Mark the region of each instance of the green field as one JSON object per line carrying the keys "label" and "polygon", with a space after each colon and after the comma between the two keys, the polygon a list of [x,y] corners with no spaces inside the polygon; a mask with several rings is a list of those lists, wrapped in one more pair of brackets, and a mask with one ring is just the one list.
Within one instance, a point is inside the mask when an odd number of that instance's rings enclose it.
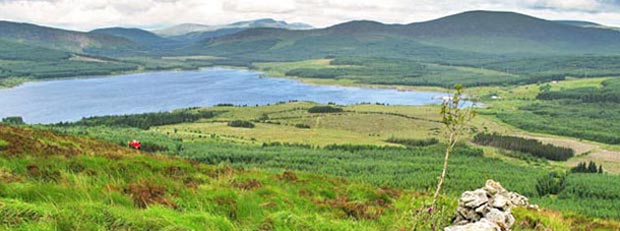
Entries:
{"label": "green field", "polygon": [[[0,211],[4,215],[0,221],[0,227],[16,230],[157,230],[161,229],[190,230],[379,230],[410,229],[427,230],[433,225],[444,225],[448,223],[456,206],[456,190],[479,186],[485,178],[467,167],[477,164],[490,170],[495,169],[507,188],[531,193],[527,175],[504,174],[500,169],[511,169],[528,174],[538,174],[538,170],[510,165],[497,160],[476,156],[474,149],[461,148],[456,157],[455,173],[468,173],[470,182],[465,185],[451,183],[450,189],[440,202],[442,210],[431,217],[419,210],[430,201],[430,193],[416,185],[433,177],[421,178],[420,172],[437,171],[439,156],[427,152],[440,147],[416,149],[362,150],[357,152],[318,150],[295,147],[276,146],[265,149],[225,142],[202,142],[182,141],[160,134],[136,129],[95,127],[54,128],[65,133],[82,134],[80,138],[37,129],[0,126],[0,138],[3,142],[0,153]],[[578,230],[595,227],[604,230],[618,226],[617,221],[602,219],[583,220],[584,215],[598,217],[614,217],[613,211],[606,211],[603,197],[595,213],[577,214],[550,210],[537,211],[518,209],[514,212],[518,221],[526,221],[513,230],[535,230],[541,227],[556,230]],[[113,141],[121,141],[131,137],[166,145],[183,145],[180,156],[198,150],[205,154],[211,150],[228,155],[229,164],[208,165],[153,153],[142,153],[118,146],[113,143],[86,138],[85,135]],[[549,197],[535,199],[545,207],[554,207],[566,211],[576,211],[574,196],[579,198],[579,185],[594,180],[605,181],[610,179],[574,176],[568,183],[576,186],[556,199]],[[340,166],[355,167],[370,173],[391,166],[393,172],[385,172],[393,177],[404,176],[399,170],[411,170],[405,188],[378,186],[388,184],[386,174],[365,180],[352,169],[345,171],[337,170]],[[313,161],[335,160],[340,158],[343,164],[330,163],[311,173],[284,171],[282,165],[298,169],[305,165],[291,165],[305,159],[306,167],[317,166]],[[611,199],[617,198],[603,187],[587,191],[594,196],[602,194]],[[269,162],[257,162],[256,156],[264,156],[288,161],[270,162],[277,165],[266,168]],[[342,175],[349,179],[322,175],[330,172],[334,175]],[[391,184],[399,185],[403,178],[394,178]],[[386,156],[400,157],[389,163]],[[203,155],[213,160],[219,155]],[[370,158],[383,161],[374,165]],[[255,170],[252,166],[260,166],[265,170]],[[421,166],[426,166],[430,170],[422,171]],[[255,158],[252,163],[243,158]],[[203,157],[194,155],[198,161]]]}
{"label": "green field", "polygon": [[[442,140],[437,106],[413,107],[405,106],[359,105],[343,107],[341,112],[329,113],[309,113],[308,109],[315,107],[315,103],[293,102],[260,107],[234,106],[221,106],[187,110],[192,113],[214,115],[191,122],[179,123],[171,120],[171,124],[161,123],[146,130],[100,127],[99,124],[128,126],[131,116],[120,121],[114,117],[97,119],[78,123],[89,127],[72,125],[54,126],[54,130],[67,134],[85,135],[122,144],[131,139],[140,139],[146,146],[156,146],[155,150],[209,164],[225,163],[238,167],[263,169],[276,172],[288,169],[339,176],[380,187],[392,187],[425,191],[433,190],[435,177],[440,173],[442,144],[426,146],[404,146],[388,142],[389,139],[421,140],[431,138]],[[578,174],[569,174],[567,188],[549,195],[537,189],[538,181],[546,176],[548,172],[567,171],[568,162],[545,160],[511,151],[474,145],[466,142],[460,145],[456,155],[451,160],[452,167],[448,176],[447,195],[455,196],[464,190],[475,187],[490,178],[498,180],[510,188],[531,197],[532,201],[548,208],[558,209],[567,214],[579,213],[589,217],[618,218],[617,209],[612,201],[616,199],[615,194],[604,195],[613,187],[591,188],[582,186],[590,183]],[[473,122],[472,132],[466,137],[466,141],[477,132],[499,132],[504,134],[528,136],[535,135],[509,126],[488,115],[480,115]],[[247,121],[255,125],[251,128],[232,127],[227,124],[231,121]],[[615,180],[615,175],[604,174],[591,177],[601,181]],[[166,121],[168,117],[186,111],[182,110],[152,121]],[[597,204],[589,208],[582,205],[589,200]],[[552,138],[537,134],[537,139]],[[308,126],[297,127],[300,123]]]}

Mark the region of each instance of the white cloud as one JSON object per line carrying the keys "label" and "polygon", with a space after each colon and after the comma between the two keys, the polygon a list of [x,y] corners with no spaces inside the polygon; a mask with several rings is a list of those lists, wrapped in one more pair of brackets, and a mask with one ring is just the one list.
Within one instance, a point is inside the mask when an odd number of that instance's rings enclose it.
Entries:
{"label": "white cloud", "polygon": [[235,21],[262,18],[271,18],[293,22],[304,22],[321,27],[352,20],[366,19],[392,23],[406,23],[429,20],[444,16],[469,10],[493,10],[516,11],[544,18],[585,20],[614,25],[620,25],[620,0],[529,0],[515,1],[493,0],[379,0],[249,0],[0,0],[0,19],[6,20],[21,21],[80,30],[89,30],[94,28],[110,26],[125,26],[150,28],[188,22],[210,24],[221,24]]}

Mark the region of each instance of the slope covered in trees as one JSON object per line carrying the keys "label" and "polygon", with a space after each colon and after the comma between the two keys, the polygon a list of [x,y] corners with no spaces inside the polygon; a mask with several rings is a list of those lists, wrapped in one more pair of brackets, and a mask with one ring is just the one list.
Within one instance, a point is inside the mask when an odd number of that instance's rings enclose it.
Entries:
{"label": "slope covered in trees", "polygon": [[574,156],[574,151],[569,148],[559,147],[549,144],[544,144],[537,140],[511,136],[502,135],[495,133],[492,134],[480,133],[475,135],[473,141],[478,144],[496,147],[531,154],[537,157],[559,161],[564,161]]}

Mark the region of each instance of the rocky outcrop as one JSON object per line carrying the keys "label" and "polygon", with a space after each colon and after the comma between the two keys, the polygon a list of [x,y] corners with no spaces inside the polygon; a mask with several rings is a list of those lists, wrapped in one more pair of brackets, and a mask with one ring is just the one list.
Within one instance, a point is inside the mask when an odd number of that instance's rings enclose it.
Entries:
{"label": "rocky outcrop", "polygon": [[511,215],[511,209],[518,206],[530,206],[528,198],[514,192],[510,192],[503,188],[501,184],[492,180],[488,180],[483,188],[477,189],[473,191],[467,191],[462,194],[458,202],[458,206],[455,218],[452,226],[446,227],[444,231],[509,231],[515,222],[515,218]]}

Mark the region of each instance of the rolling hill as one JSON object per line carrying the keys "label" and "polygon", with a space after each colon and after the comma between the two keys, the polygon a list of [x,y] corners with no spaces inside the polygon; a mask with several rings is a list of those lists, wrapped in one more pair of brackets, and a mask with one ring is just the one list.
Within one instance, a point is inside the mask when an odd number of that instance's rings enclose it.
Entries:
{"label": "rolling hill", "polygon": [[546,20],[511,12],[471,11],[421,23],[415,23],[405,26],[403,30],[404,34],[432,44],[450,48],[491,53],[539,53],[546,54],[553,53],[557,54],[596,53],[617,53],[620,49],[620,32],[605,29],[580,27]]}
{"label": "rolling hill", "polygon": [[109,35],[124,38],[137,44],[153,46],[158,45],[171,43],[172,41],[159,36],[151,32],[136,28],[129,28],[113,27],[111,28],[103,28],[94,30],[89,32],[89,34],[96,34]]}
{"label": "rolling hill", "polygon": [[40,26],[26,23],[20,23],[5,21],[0,21],[0,38],[8,40],[13,40],[25,44],[75,52],[82,52],[91,49],[102,49],[111,50],[131,48],[136,46],[136,44],[124,38],[103,34],[94,34]]}
{"label": "rolling hill", "polygon": [[431,21],[404,25],[388,25],[377,22],[367,21],[354,21],[336,25],[329,28],[299,31],[290,31],[279,29],[249,29],[245,31],[205,42],[209,51],[219,47],[241,47],[248,44],[252,44],[260,51],[273,53],[288,47],[292,51],[299,52],[299,45],[304,44],[309,45],[303,49],[314,50],[323,50],[337,44],[348,49],[364,49],[382,43],[391,43],[402,47],[393,51],[402,55],[416,53],[409,49],[414,43],[417,48],[421,43],[427,47],[492,54],[516,54],[547,55],[582,54],[615,54],[620,51],[620,32],[602,28],[594,28],[578,27],[511,12],[472,11],[446,17]]}
{"label": "rolling hill", "polygon": [[331,177],[286,171],[274,173],[230,167],[225,165],[215,166],[153,153],[146,153],[124,148],[115,144],[82,137],[67,136],[49,131],[0,125],[0,196],[0,229],[5,230],[323,230],[390,230],[409,226],[408,221],[393,222],[408,214],[414,205],[409,195],[400,190],[373,186]]}

